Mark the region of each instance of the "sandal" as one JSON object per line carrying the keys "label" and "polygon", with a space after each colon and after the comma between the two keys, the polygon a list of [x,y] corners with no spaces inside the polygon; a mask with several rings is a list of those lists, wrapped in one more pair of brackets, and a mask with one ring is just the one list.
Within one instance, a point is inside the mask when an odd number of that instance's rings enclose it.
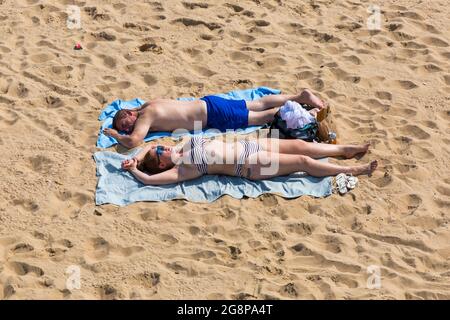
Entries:
{"label": "sandal", "polygon": [[345,173],[341,173],[336,176],[335,180],[339,193],[342,195],[348,192],[347,185],[347,177]]}
{"label": "sandal", "polygon": [[347,177],[347,182],[346,187],[351,190],[352,189],[353,189],[357,186],[358,182],[358,178],[351,175]]}

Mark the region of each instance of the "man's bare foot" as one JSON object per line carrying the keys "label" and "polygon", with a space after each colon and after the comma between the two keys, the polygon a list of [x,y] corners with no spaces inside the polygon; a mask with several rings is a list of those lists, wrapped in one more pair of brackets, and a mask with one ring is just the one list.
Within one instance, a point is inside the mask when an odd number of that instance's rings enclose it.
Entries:
{"label": "man's bare foot", "polygon": [[326,107],[326,103],[325,103],[308,89],[304,89],[298,97],[297,102],[307,104],[311,106],[320,110]]}
{"label": "man's bare foot", "polygon": [[347,145],[343,147],[343,156],[347,159],[353,158],[354,157],[359,154],[362,155],[363,155],[367,152],[370,145],[370,143],[366,143],[368,144],[360,145]]}
{"label": "man's bare foot", "polygon": [[351,171],[352,174],[356,176],[358,175],[362,175],[366,174],[370,177],[375,170],[377,168],[378,164],[377,160],[373,160],[375,161],[371,161],[369,164],[358,166],[354,166]]}
{"label": "man's bare foot", "polygon": [[314,108],[308,111],[313,117],[317,118],[318,112],[319,114],[320,109],[316,108]]}

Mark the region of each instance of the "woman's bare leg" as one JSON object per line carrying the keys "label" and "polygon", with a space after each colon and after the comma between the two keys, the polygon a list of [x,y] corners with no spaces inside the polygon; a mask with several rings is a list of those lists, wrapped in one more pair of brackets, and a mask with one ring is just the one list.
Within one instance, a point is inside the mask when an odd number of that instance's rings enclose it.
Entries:
{"label": "woman's bare leg", "polygon": [[312,176],[319,177],[330,176],[334,176],[340,173],[352,174],[356,176],[366,174],[370,176],[376,168],[378,164],[376,160],[364,165],[348,166],[343,166],[317,160],[307,156],[287,154],[280,154],[262,151],[249,157],[249,164],[245,165],[249,169],[247,173],[249,178],[255,180],[272,178],[271,177],[287,175],[296,172],[302,171],[307,173]]}
{"label": "woman's bare leg", "polygon": [[278,139],[268,138],[266,139],[259,139],[258,142],[264,150],[271,152],[275,152],[283,154],[295,154],[308,156],[312,158],[333,157],[342,156],[346,158],[351,158],[358,154],[365,154],[371,144],[353,145],[339,145],[307,142],[299,139]]}

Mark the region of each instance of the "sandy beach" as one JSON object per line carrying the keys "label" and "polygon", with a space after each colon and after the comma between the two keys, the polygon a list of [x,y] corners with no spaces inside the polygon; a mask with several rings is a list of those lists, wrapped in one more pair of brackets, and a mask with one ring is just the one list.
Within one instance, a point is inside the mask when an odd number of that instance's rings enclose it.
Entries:
{"label": "sandy beach", "polygon": [[[450,146],[450,10],[447,1],[393,0],[379,1],[381,28],[371,31],[368,24],[371,14],[366,0],[290,0],[140,1],[0,0],[0,265],[0,299],[450,299],[450,180],[449,167]],[[371,149],[362,159],[338,160],[345,164],[365,163],[378,158],[379,168],[372,177],[361,177],[357,188],[343,196],[335,194],[325,198],[302,197],[289,200],[273,195],[241,200],[225,196],[208,205],[180,200],[159,203],[143,202],[127,206],[95,205],[96,170],[93,155],[100,125],[98,117],[102,109],[115,99],[195,97],[267,85],[292,95],[308,87],[331,105],[330,119],[341,143],[371,143]],[[82,287],[70,290],[66,287],[71,265],[79,267]],[[69,27],[67,7],[73,4],[80,9],[80,28]],[[370,265],[380,270],[381,287],[373,289],[367,287]],[[123,153],[125,149],[114,147],[108,150]],[[82,50],[73,49],[80,42]]]}

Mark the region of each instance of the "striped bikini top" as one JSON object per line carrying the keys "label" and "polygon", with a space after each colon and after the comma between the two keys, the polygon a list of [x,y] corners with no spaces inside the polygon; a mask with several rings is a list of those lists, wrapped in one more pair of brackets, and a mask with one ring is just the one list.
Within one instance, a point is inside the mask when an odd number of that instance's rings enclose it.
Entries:
{"label": "striped bikini top", "polygon": [[200,136],[193,136],[191,139],[190,157],[191,163],[195,165],[198,171],[203,174],[207,174],[208,163],[208,159],[204,146],[207,141],[208,140],[204,139]]}
{"label": "striped bikini top", "polygon": [[[208,174],[207,170],[208,168],[208,157],[206,151],[204,147],[208,140],[204,139],[200,136],[192,136],[191,141],[190,158],[191,164],[194,164],[199,172],[203,174]],[[242,177],[244,173],[243,171],[245,163],[249,156],[253,154],[258,152],[261,148],[257,142],[253,141],[240,140],[239,143],[244,147],[235,166],[235,176]]]}

